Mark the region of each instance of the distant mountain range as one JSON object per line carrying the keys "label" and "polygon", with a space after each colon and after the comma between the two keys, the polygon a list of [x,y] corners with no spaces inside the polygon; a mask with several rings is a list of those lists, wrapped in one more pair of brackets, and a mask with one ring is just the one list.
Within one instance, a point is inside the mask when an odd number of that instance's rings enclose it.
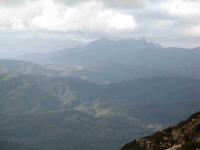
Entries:
{"label": "distant mountain range", "polygon": [[67,49],[46,54],[38,54],[24,55],[16,58],[20,60],[12,60],[0,59],[0,149],[5,150],[38,150],[89,150],[93,149],[98,150],[110,150],[118,149],[127,142],[151,134],[156,131],[177,123],[200,109],[200,51],[198,49],[163,48],[159,45],[148,42],[144,40],[127,40],[113,41],[106,39],[101,39],[91,43],[86,46]]}
{"label": "distant mountain range", "polygon": [[183,121],[176,125],[177,126],[170,127],[162,131],[160,131],[156,133],[151,136],[148,136],[138,140],[134,140],[134,141],[125,145],[121,150],[170,150],[198,150],[200,147],[200,112],[194,114],[189,118],[185,121]]}
{"label": "distant mountain range", "polygon": [[117,82],[125,80],[129,80],[144,77],[162,76],[164,75],[173,76],[177,76],[195,78],[199,78],[200,74],[199,68],[200,62],[200,51],[196,49],[187,49],[171,47],[172,48],[164,48],[159,45],[147,42],[144,40],[126,40],[114,41],[106,39],[101,39],[90,43],[84,47],[66,49],[46,54],[36,54],[20,56],[15,59],[31,61],[36,63],[49,64],[55,64],[77,66],[81,66],[87,70],[91,70],[95,71],[101,75],[100,79],[93,77],[97,75],[90,75],[89,80],[103,83],[110,82]]}

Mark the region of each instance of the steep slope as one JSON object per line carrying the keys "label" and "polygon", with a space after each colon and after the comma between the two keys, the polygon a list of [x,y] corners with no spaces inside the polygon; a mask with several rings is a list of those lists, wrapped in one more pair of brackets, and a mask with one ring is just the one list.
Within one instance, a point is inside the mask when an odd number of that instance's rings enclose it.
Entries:
{"label": "steep slope", "polygon": [[66,104],[69,107],[73,107],[80,104],[82,99],[89,101],[93,100],[98,95],[96,94],[102,90],[102,86],[88,82],[83,80],[72,78],[63,78],[49,77],[37,75],[26,75],[14,74],[0,73],[0,94],[1,98],[0,101],[1,113],[15,113],[19,112],[23,113],[27,111],[29,112],[36,111],[50,111],[54,110],[63,109]]}
{"label": "steep slope", "polygon": [[[99,117],[95,117],[82,112],[70,110],[61,111],[44,113],[36,113],[19,115],[5,116],[0,116],[0,141],[6,141],[11,144],[16,144],[22,147],[22,146],[27,147],[25,150],[33,149],[42,150],[46,149],[51,150],[61,150],[65,149],[72,150],[86,150],[90,149],[103,150],[116,149],[126,141],[131,139],[132,135],[135,137],[140,137],[152,133],[153,129],[151,128],[147,128],[146,124],[138,120],[116,115],[106,115]],[[8,150],[13,150],[11,146]]]}
{"label": "steep slope", "polygon": [[0,113],[7,114],[25,113],[28,112],[47,111],[51,111],[60,109],[62,108],[62,104],[58,99],[36,85],[33,78],[30,76],[21,75],[9,74],[1,73],[0,76],[0,97],[1,95],[0,104]]}
{"label": "steep slope", "polygon": [[200,106],[200,83],[198,79],[178,78],[155,77],[157,78],[139,79],[130,81],[107,85],[108,89],[107,88],[108,94],[108,98],[107,102],[110,102],[112,107],[111,109],[117,112],[128,114],[130,116],[142,119],[146,121],[155,122],[159,124],[174,124],[178,121],[182,120],[189,115],[199,110]]}
{"label": "steep slope", "polygon": [[156,133],[151,136],[148,136],[143,138],[139,140],[135,140],[132,142],[124,146],[121,150],[165,150],[163,149],[170,150],[199,150],[200,148],[200,112],[194,114],[188,119],[176,125],[177,126],[170,127],[162,131]]}

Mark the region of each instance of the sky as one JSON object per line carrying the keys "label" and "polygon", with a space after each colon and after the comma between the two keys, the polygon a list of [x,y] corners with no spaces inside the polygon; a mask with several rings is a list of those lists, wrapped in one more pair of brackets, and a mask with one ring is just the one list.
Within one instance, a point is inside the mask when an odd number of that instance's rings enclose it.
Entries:
{"label": "sky", "polygon": [[21,40],[20,44],[29,39],[33,41],[35,39],[41,39],[72,40],[88,42],[89,41],[104,37],[111,39],[146,39],[155,43],[159,43],[166,47],[172,46],[192,48],[200,46],[200,0],[0,0],[0,52],[4,51],[1,44],[7,46],[15,40]]}

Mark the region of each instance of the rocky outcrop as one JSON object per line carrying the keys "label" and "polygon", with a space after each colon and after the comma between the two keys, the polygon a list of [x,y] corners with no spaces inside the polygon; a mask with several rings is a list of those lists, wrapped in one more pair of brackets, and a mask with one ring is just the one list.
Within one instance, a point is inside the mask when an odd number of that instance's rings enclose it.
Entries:
{"label": "rocky outcrop", "polygon": [[134,140],[133,142],[129,143],[122,148],[120,149],[123,150],[200,150],[200,112],[194,114],[189,118],[185,121],[181,122],[175,126],[171,127],[168,128],[162,131],[160,131],[156,133],[151,136],[148,136],[138,140]]}

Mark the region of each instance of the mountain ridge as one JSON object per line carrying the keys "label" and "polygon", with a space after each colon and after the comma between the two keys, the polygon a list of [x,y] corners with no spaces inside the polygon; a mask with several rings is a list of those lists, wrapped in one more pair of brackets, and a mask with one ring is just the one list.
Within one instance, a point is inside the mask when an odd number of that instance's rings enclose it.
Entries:
{"label": "mountain ridge", "polygon": [[[199,78],[200,74],[198,67],[200,64],[200,53],[197,51],[192,49],[178,48],[164,48],[160,46],[153,43],[149,43],[144,40],[121,40],[117,41],[105,40],[97,40],[85,47],[61,50],[56,52],[50,53],[40,56],[40,55],[17,58],[17,59],[22,60],[26,60],[31,61],[36,63],[47,64],[69,65],[76,66],[80,66],[89,70],[96,70],[100,75],[92,81],[98,80],[99,77],[101,80],[103,75],[103,84],[107,81],[110,82],[122,81],[125,79],[129,80],[134,79],[141,77],[149,77],[162,75],[181,76],[195,78]],[[88,79],[93,79],[95,75],[91,75]]]}
{"label": "mountain ridge", "polygon": [[170,127],[162,131],[160,131],[150,136],[148,136],[138,140],[134,140],[133,142],[127,144],[119,150],[164,150],[162,149],[169,150],[199,150],[200,148],[200,112],[197,112],[188,118],[187,120],[183,121],[176,125],[172,127]]}

